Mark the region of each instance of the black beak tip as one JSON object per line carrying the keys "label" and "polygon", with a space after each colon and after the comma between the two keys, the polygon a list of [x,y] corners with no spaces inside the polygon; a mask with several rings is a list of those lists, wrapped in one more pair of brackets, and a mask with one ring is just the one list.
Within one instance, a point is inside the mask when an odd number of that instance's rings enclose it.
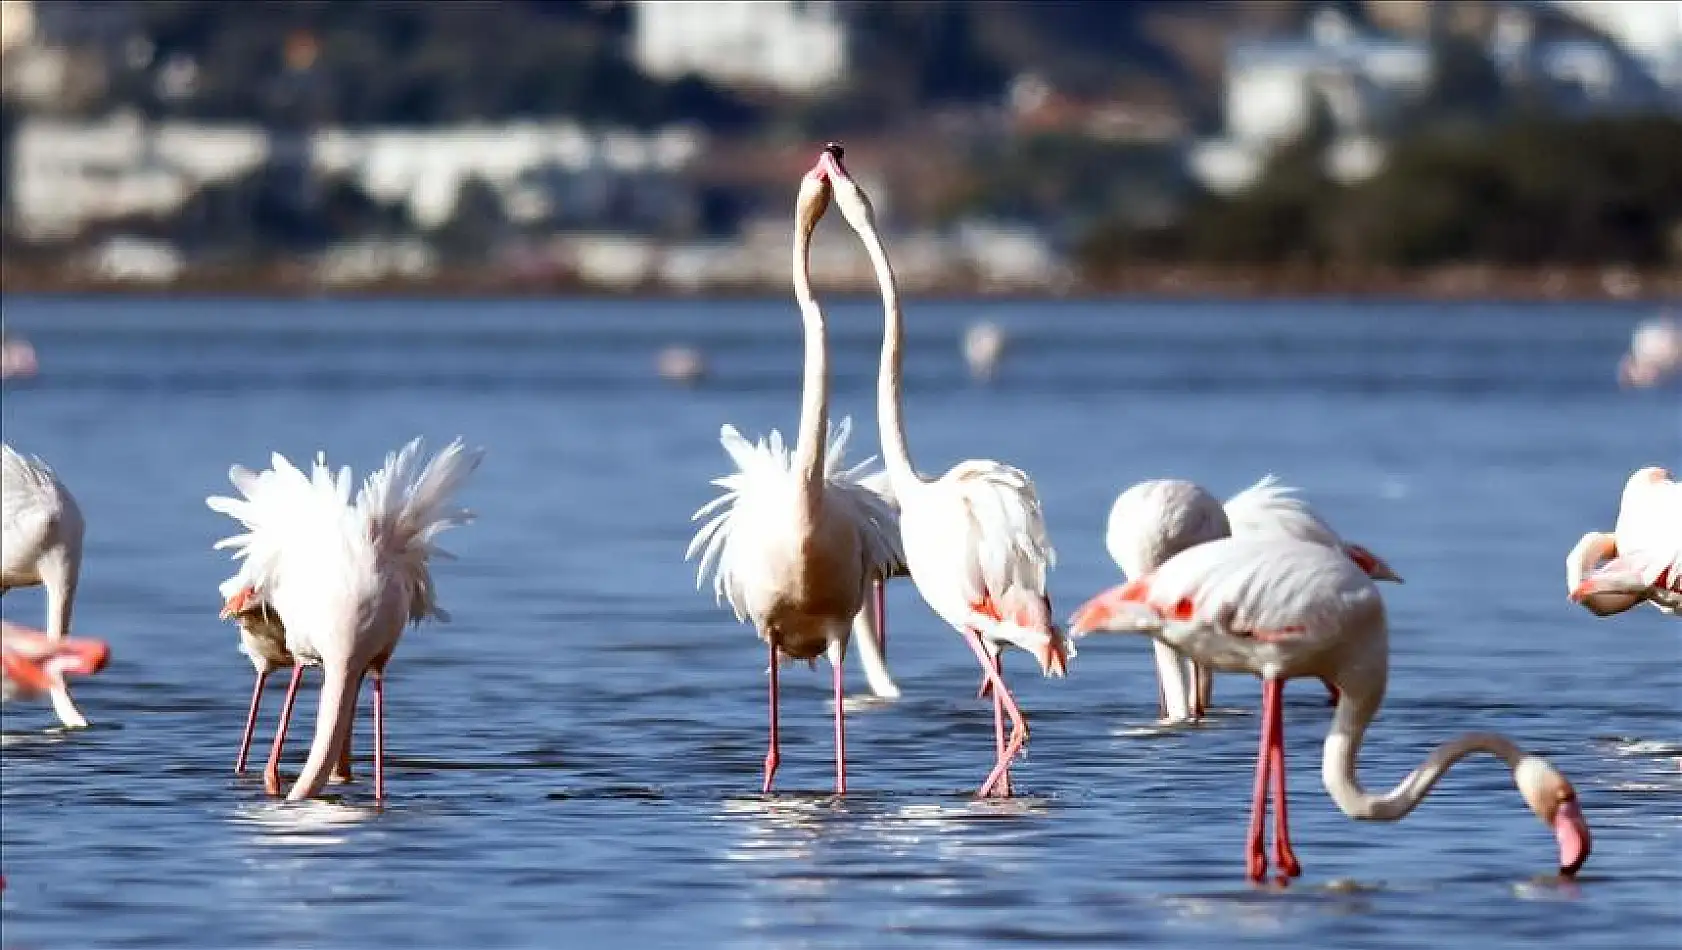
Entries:
{"label": "black beak tip", "polygon": [[844,158],[844,148],[841,144],[832,141],[825,144],[822,151],[839,160]]}

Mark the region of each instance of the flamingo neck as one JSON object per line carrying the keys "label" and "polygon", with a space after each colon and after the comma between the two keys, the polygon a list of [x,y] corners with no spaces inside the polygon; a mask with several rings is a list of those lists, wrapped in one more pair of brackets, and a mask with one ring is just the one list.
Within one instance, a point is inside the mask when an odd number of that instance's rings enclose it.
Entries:
{"label": "flamingo neck", "polygon": [[923,484],[917,475],[910,456],[903,422],[902,391],[903,316],[894,273],[867,205],[858,209],[843,204],[843,211],[864,245],[878,282],[884,313],[884,332],[878,380],[878,405],[880,436],[884,464],[895,493],[903,506],[910,494]]}
{"label": "flamingo neck", "polygon": [[78,557],[63,551],[51,555],[51,560],[41,567],[48,596],[47,626],[45,632],[55,640],[62,640],[69,636],[79,572]]}
{"label": "flamingo neck", "polygon": [[792,254],[794,292],[802,315],[804,358],[801,408],[794,457],[795,470],[800,475],[804,514],[814,518],[822,503],[826,473],[826,439],[828,420],[827,354],[825,317],[811,287],[810,250],[817,217],[798,216]]}
{"label": "flamingo neck", "polygon": [[1611,534],[1596,532],[1584,534],[1566,558],[1567,584],[1568,590],[1575,590],[1582,582],[1589,572],[1606,560],[1616,555],[1617,549],[1615,537]]}
{"label": "flamingo neck", "polygon": [[1358,757],[1365,731],[1382,703],[1384,685],[1381,679],[1375,688],[1338,684],[1342,690],[1331,729],[1323,745],[1322,780],[1329,794],[1345,815],[1358,820],[1397,821],[1409,813],[1427,796],[1435,784],[1460,760],[1475,752],[1485,752],[1501,758],[1511,768],[1516,768],[1525,755],[1517,746],[1501,735],[1489,733],[1467,733],[1440,745],[1429,754],[1425,761],[1385,794],[1366,792],[1356,774]]}
{"label": "flamingo neck", "polygon": [[352,664],[347,661],[324,661],[323,666],[323,680],[319,695],[315,731],[306,762],[287,797],[288,801],[298,801],[316,796],[325,786],[331,771],[340,761],[343,749],[348,741],[357,698],[360,676],[352,670]]}

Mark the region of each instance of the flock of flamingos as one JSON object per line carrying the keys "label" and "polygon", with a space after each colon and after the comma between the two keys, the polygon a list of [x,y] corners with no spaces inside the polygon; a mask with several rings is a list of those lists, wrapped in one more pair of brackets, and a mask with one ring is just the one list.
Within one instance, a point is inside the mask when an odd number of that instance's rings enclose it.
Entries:
{"label": "flock of flamingos", "polygon": [[[856,639],[873,691],[898,694],[885,666],[882,585],[904,576],[973,653],[994,712],[995,757],[978,794],[1010,796],[1010,765],[1028,740],[1028,724],[1002,673],[1002,651],[1020,647],[1050,676],[1064,676],[1077,638],[1100,633],[1136,633],[1153,639],[1163,717],[1197,720],[1209,702],[1213,671],[1251,674],[1263,680],[1261,734],[1246,855],[1250,879],[1266,876],[1265,807],[1273,800],[1272,862],[1282,876],[1300,874],[1286,822],[1282,697],[1286,679],[1321,679],[1337,706],[1323,752],[1323,781],[1340,810],[1355,819],[1392,821],[1410,812],[1457,760],[1482,751],[1506,761],[1525,804],[1557,835],[1560,872],[1573,875],[1591,852],[1590,833],[1571,784],[1556,768],[1499,734],[1467,734],[1445,744],[1388,793],[1369,793],[1356,778],[1357,752],[1385,694],[1389,653],[1385,605],[1375,581],[1401,581],[1383,559],[1341,538],[1296,495],[1268,478],[1224,503],[1189,481],[1153,480],[1126,489],[1109,512],[1107,547],[1128,580],[1082,604],[1064,630],[1054,619],[1045,579],[1055,559],[1033,482],[1024,471],[996,461],[968,460],[933,480],[918,473],[906,442],[901,405],[902,316],[895,278],[868,200],[831,143],[800,182],[793,249],[794,288],[804,324],[804,372],[798,434],[791,448],[777,432],[751,443],[726,424],[720,438],[736,469],[714,482],[724,493],[695,514],[702,524],[688,550],[721,599],[767,643],[770,736],[762,788],[769,794],[778,765],[778,675],[783,662],[827,658],[834,671],[835,791],[847,791],[842,681],[845,651]],[[373,682],[374,796],[384,799],[383,674],[407,624],[443,617],[429,567],[438,534],[471,518],[451,501],[482,457],[458,440],[426,460],[416,439],[360,485],[318,456],[307,474],[277,454],[261,473],[235,466],[229,476],[240,497],[210,497],[207,505],[239,522],[245,532],[218,542],[241,564],[220,591],[257,677],[235,769],[244,771],[265,680],[278,668],[292,672],[264,779],[270,794],[280,793],[279,757],[304,667],[322,668],[314,741],[286,799],[315,797],[330,780],[349,781],[351,723],[364,677]],[[5,625],[4,662],[7,696],[47,694],[66,726],[87,725],[67,691],[66,676],[97,673],[109,655],[103,642],[68,637],[84,527],[76,504],[49,468],[4,447],[3,588],[43,584],[49,597],[46,632]],[[808,257],[813,230],[833,201],[861,240],[878,277],[886,319],[877,398],[885,472],[843,465],[848,419],[830,429],[824,316],[811,290]],[[1614,531],[1587,534],[1566,559],[1569,597],[1599,616],[1627,610],[1645,601],[1671,614],[1682,609],[1682,487],[1659,468],[1643,468],[1628,479]]]}

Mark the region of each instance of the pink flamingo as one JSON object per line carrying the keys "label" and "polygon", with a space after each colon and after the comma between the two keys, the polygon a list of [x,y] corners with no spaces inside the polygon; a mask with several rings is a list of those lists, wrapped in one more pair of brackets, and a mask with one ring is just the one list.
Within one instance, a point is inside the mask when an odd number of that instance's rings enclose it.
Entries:
{"label": "pink flamingo", "polygon": [[1384,603],[1373,581],[1350,558],[1330,547],[1287,538],[1227,538],[1194,546],[1169,559],[1153,573],[1101,593],[1080,607],[1070,624],[1073,635],[1103,631],[1144,634],[1219,670],[1254,673],[1263,679],[1263,711],[1247,853],[1247,873],[1259,881],[1268,869],[1263,846],[1266,804],[1270,788],[1274,804],[1273,862],[1286,877],[1301,873],[1290,843],[1287,814],[1281,690],[1286,679],[1313,675],[1331,680],[1342,692],[1323,749],[1322,776],[1327,790],[1344,814],[1358,820],[1396,821],[1407,815],[1458,760],[1473,752],[1487,752],[1505,761],[1528,808],[1556,833],[1561,874],[1573,875],[1590,855],[1591,837],[1571,783],[1546,760],[1524,752],[1506,737],[1490,733],[1469,733],[1437,747],[1422,764],[1386,794],[1367,792],[1356,777],[1357,757],[1368,726],[1381,707],[1387,682],[1388,634]]}

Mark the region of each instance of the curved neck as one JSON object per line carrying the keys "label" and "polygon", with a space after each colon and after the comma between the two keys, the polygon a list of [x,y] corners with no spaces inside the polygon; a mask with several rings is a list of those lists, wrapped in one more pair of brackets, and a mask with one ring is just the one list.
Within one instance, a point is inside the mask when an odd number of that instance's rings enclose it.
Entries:
{"label": "curved neck", "polygon": [[885,322],[878,381],[878,407],[880,435],[884,464],[895,492],[903,504],[907,494],[921,483],[910,457],[903,421],[902,404],[902,374],[903,320],[895,277],[868,207],[855,208],[850,203],[841,205],[845,216],[864,244],[878,282],[883,305]]}
{"label": "curved neck", "polygon": [[1485,752],[1501,758],[1511,768],[1516,768],[1524,753],[1505,737],[1490,733],[1469,733],[1442,744],[1432,751],[1423,763],[1388,792],[1378,795],[1364,790],[1356,775],[1357,759],[1366,728],[1376,714],[1383,697],[1383,685],[1380,681],[1377,690],[1354,691],[1344,688],[1323,748],[1322,779],[1327,790],[1340,809],[1350,818],[1385,821],[1399,820],[1413,810],[1455,763],[1474,752]]}
{"label": "curved neck", "polygon": [[1568,555],[1566,561],[1568,589],[1574,590],[1594,568],[1617,553],[1616,541],[1614,535],[1598,532],[1591,532],[1584,535]]}
{"label": "curved neck", "polygon": [[817,217],[797,214],[796,230],[792,253],[793,286],[802,317],[804,344],[804,363],[801,407],[794,457],[795,470],[801,479],[802,498],[807,515],[815,514],[822,501],[826,467],[825,446],[828,418],[827,352],[824,315],[812,291],[810,275],[810,250]]}

